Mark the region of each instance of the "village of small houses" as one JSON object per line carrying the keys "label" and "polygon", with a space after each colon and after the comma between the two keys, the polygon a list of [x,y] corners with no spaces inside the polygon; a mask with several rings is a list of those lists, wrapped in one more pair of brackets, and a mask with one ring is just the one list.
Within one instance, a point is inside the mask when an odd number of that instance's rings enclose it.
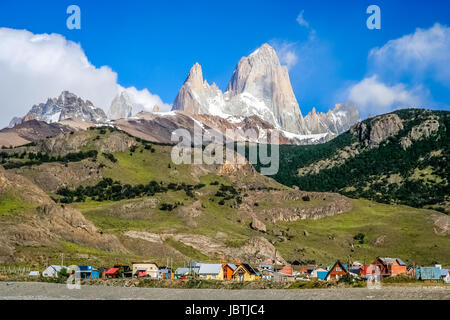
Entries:
{"label": "village of small houses", "polygon": [[129,265],[118,265],[97,267],[90,265],[50,265],[41,271],[24,268],[20,269],[0,268],[0,278],[8,279],[11,274],[21,274],[26,280],[63,282],[71,276],[75,279],[102,281],[106,283],[121,279],[152,280],[158,280],[162,283],[169,280],[182,283],[191,280],[197,280],[207,282],[215,281],[217,283],[240,283],[245,284],[257,282],[285,284],[300,282],[311,282],[327,286],[344,282],[348,284],[357,283],[363,284],[367,282],[373,283],[401,279],[399,282],[450,283],[450,269],[444,268],[438,264],[431,266],[408,265],[399,258],[378,257],[369,264],[364,264],[356,261],[352,263],[337,261],[328,265],[303,264],[297,261],[283,265],[274,260],[266,260],[257,265],[252,265],[238,261],[229,262],[222,260],[217,263],[187,262],[183,267],[174,268],[168,259],[166,266],[161,266],[154,262],[148,261],[139,261],[133,262]]}

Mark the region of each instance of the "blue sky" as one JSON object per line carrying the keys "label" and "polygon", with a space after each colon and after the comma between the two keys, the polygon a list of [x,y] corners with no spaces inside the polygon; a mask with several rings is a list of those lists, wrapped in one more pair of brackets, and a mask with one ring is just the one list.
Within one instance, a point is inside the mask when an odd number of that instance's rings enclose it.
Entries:
{"label": "blue sky", "polygon": [[[296,62],[290,68],[291,83],[304,115],[314,107],[321,111],[326,111],[336,103],[348,97],[350,88],[366,79],[373,79],[362,84],[374,85],[375,80],[399,91],[413,92],[431,106],[447,109],[450,101],[448,74],[436,75],[434,64],[428,64],[420,75],[404,70],[393,79],[389,76],[392,72],[383,69],[383,60],[368,59],[370,49],[383,47],[391,40],[414,34],[417,28],[428,30],[438,23],[445,28],[450,26],[450,1],[440,0],[418,1],[379,0],[313,1],[250,1],[246,0],[210,1],[199,0],[193,1],[85,1],[81,0],[63,1],[43,1],[1,0],[0,5],[0,27],[15,29],[26,29],[34,34],[57,33],[72,41],[80,44],[90,62],[97,67],[108,66],[118,74],[118,83],[124,87],[134,86],[140,90],[146,88],[153,94],[158,94],[165,103],[172,103],[190,68],[197,61],[202,65],[205,78],[210,82],[215,82],[224,90],[239,59],[249,54],[263,43],[269,42],[278,50],[293,53]],[[369,30],[366,26],[366,7],[375,3],[381,8],[382,30]],[[81,30],[68,30],[66,26],[66,9],[71,3],[81,7]],[[297,19],[301,11],[308,26],[299,24]]]}

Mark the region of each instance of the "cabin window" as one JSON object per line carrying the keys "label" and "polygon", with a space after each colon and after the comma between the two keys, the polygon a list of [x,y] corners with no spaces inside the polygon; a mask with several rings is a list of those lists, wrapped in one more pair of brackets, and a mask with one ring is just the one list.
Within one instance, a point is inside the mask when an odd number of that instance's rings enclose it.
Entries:
{"label": "cabin window", "polygon": [[336,271],[341,271],[343,270],[339,267],[336,267]]}

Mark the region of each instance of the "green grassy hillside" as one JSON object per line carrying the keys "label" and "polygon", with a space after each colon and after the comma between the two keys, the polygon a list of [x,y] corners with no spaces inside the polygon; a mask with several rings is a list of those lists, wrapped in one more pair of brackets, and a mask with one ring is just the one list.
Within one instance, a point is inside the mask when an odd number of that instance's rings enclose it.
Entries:
{"label": "green grassy hillside", "polygon": [[[297,186],[302,190],[324,192],[337,192],[353,198],[364,198],[384,203],[401,204],[417,207],[431,208],[445,212],[450,212],[450,195],[449,188],[450,172],[448,164],[450,157],[450,112],[410,109],[393,112],[402,120],[403,127],[399,132],[383,141],[379,146],[371,147],[365,146],[358,136],[349,131],[322,145],[304,146],[280,145],[280,170],[273,178],[284,185]],[[363,122],[370,128],[374,119],[369,119]],[[407,147],[406,141],[410,141],[411,145]]]}
{"label": "green grassy hillside", "polygon": [[[217,261],[226,253],[242,259],[251,259],[260,252],[271,253],[276,250],[287,261],[330,263],[336,259],[368,261],[378,256],[398,256],[409,262],[429,264],[435,262],[450,264],[448,231],[439,232],[434,217],[443,215],[431,210],[417,209],[405,206],[380,204],[365,200],[349,200],[337,195],[307,193],[293,190],[256,173],[251,168],[244,168],[232,173],[221,173],[220,166],[202,166],[174,165],[170,159],[171,147],[149,143],[112,130],[99,128],[58,138],[64,141],[58,145],[59,152],[47,154],[35,149],[40,145],[8,151],[8,156],[2,158],[4,163],[29,161],[30,153],[42,152],[38,159],[40,164],[25,164],[7,171],[28,177],[43,189],[51,176],[57,188],[47,192],[56,202],[57,206],[79,210],[85,218],[96,226],[101,235],[115,237],[125,249],[121,253],[106,245],[96,248],[68,238],[54,238],[52,244],[26,241],[15,242],[14,264],[45,265],[49,261],[56,263],[60,258],[59,254],[64,253],[67,264],[80,264],[109,265],[116,263],[128,264],[134,260],[153,260],[163,265],[169,257],[178,265],[190,260]],[[291,220],[293,210],[315,210],[334,203],[339,206],[338,201],[349,201],[352,207],[351,211],[318,220]],[[330,156],[354,138],[346,134],[325,145],[305,147],[309,152],[301,152],[298,157],[311,165],[317,159]],[[26,209],[12,194],[0,191],[0,222],[6,230],[15,232],[16,225],[11,215]],[[266,232],[254,230],[250,226],[255,215],[266,226]],[[67,158],[64,146],[73,154],[79,152],[76,143],[82,144],[81,154]],[[294,154],[290,154],[281,161],[294,160]],[[112,138],[115,142],[115,150],[108,149]],[[47,175],[48,179],[37,179],[38,173]],[[436,171],[425,169],[428,178]],[[421,178],[422,171],[412,173]],[[263,243],[251,244],[256,238]],[[78,176],[76,180],[63,177]],[[108,146],[101,143],[108,140]]]}

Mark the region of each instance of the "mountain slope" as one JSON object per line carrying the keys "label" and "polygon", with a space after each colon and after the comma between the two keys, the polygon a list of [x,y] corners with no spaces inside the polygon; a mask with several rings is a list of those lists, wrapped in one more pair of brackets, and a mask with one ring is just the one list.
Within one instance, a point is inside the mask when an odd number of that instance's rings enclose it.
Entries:
{"label": "mountain slope", "polygon": [[[5,262],[45,264],[48,259],[59,260],[59,253],[64,253],[68,264],[91,263],[97,264],[126,263],[136,259],[154,260],[163,263],[171,257],[178,266],[190,260],[214,261],[239,259],[253,264],[274,256],[280,262],[297,260],[324,263],[337,259],[370,259],[378,255],[400,255],[409,262],[428,263],[438,261],[444,264],[450,263],[447,251],[449,237],[448,216],[429,210],[422,210],[401,206],[375,204],[369,201],[353,200],[334,193],[320,193],[300,191],[286,187],[269,178],[259,175],[249,164],[203,165],[176,165],[171,162],[171,146],[144,141],[111,127],[103,127],[63,134],[37,142],[36,145],[4,150],[0,155],[3,166],[12,168],[2,172],[11,185],[12,192],[0,192],[0,229],[7,238],[8,249],[0,254]],[[11,240],[10,235],[15,235],[16,239],[28,239],[28,231],[21,228],[27,213],[36,209],[36,203],[15,198],[14,193],[29,199],[25,191],[37,190],[37,202],[41,199],[71,221],[80,221],[79,212],[83,214],[88,230],[95,225],[96,235],[110,240],[117,245],[109,247],[101,241],[91,246],[87,238],[69,238],[66,233],[55,232],[50,238],[33,238],[31,242]],[[357,242],[353,237],[361,232],[365,234],[364,243]],[[59,216],[50,215],[57,222]],[[77,216],[72,220],[70,213]]]}
{"label": "mountain slope", "polygon": [[325,144],[314,146],[280,146],[280,170],[274,178],[278,181],[289,186],[297,185],[301,190],[338,192],[353,198],[364,198],[386,203],[406,204],[411,206],[435,208],[448,213],[450,200],[449,187],[449,170],[448,163],[450,155],[450,111],[433,111],[418,109],[406,109],[369,119],[354,126],[347,132]]}
{"label": "mountain slope", "polygon": [[58,250],[64,243],[68,242],[108,252],[124,253],[126,251],[117,238],[111,235],[104,235],[78,211],[72,208],[67,208],[57,204],[37,186],[22,176],[6,171],[0,166],[0,263],[11,262],[28,262],[25,257],[17,253],[17,249],[24,247],[32,247],[47,246]]}

